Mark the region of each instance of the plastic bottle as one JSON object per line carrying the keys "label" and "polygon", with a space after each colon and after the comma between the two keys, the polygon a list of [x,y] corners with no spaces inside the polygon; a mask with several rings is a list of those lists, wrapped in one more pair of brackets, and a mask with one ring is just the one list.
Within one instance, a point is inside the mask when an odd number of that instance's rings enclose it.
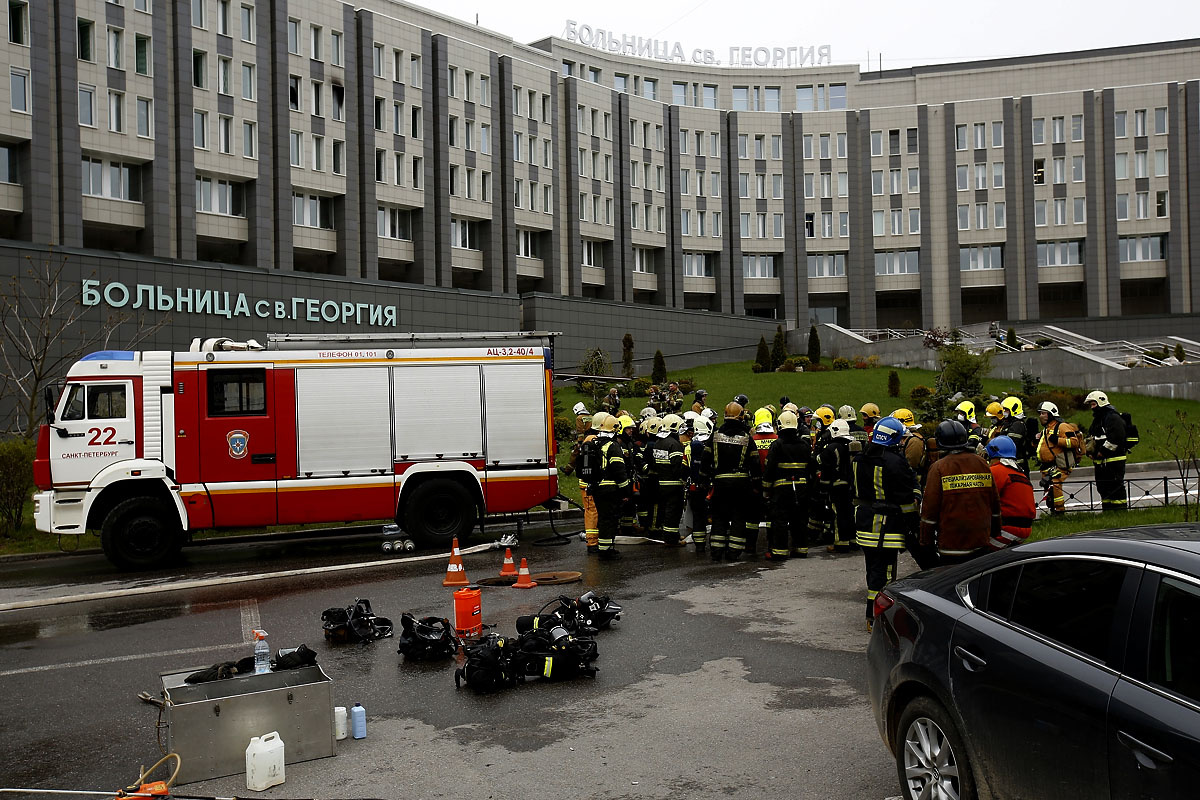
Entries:
{"label": "plastic bottle", "polygon": [[256,629],[252,631],[255,638],[254,653],[255,674],[262,674],[270,671],[270,650],[266,640],[267,634],[264,630]]}
{"label": "plastic bottle", "polygon": [[366,737],[366,721],[365,710],[360,703],[355,703],[354,707],[350,709],[351,734],[354,739],[362,739]]}
{"label": "plastic bottle", "polygon": [[336,740],[345,740],[348,736],[348,710],[344,707],[339,706],[334,708],[334,731]]}

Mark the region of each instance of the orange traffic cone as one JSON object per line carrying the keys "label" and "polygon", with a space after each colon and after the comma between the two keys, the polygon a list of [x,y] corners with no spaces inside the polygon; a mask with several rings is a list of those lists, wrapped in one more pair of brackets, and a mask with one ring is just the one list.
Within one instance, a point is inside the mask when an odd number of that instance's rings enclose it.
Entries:
{"label": "orange traffic cone", "polygon": [[506,548],[505,554],[501,570],[499,574],[500,577],[514,577],[518,575],[518,571],[511,552],[511,548]]}
{"label": "orange traffic cone", "polygon": [[537,586],[537,582],[532,582],[526,558],[523,557],[521,563],[518,575],[518,579],[514,586],[516,588],[532,588]]}
{"label": "orange traffic cone", "polygon": [[452,551],[445,577],[443,581],[443,586],[470,586],[466,574],[456,536],[452,541]]}

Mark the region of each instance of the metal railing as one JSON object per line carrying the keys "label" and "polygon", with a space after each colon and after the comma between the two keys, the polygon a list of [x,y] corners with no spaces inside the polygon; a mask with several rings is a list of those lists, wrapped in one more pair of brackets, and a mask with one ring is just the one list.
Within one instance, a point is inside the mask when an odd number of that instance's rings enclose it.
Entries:
{"label": "metal railing", "polygon": [[[1185,504],[1200,504],[1200,476],[1190,476],[1186,478],[1164,476],[1149,478],[1128,478],[1124,480],[1128,508],[1142,508]],[[1071,512],[1090,512],[1102,510],[1101,496],[1094,480],[1086,481],[1069,481],[1063,485],[1065,510]],[[1038,498],[1039,509],[1044,513],[1050,496],[1048,491],[1044,491]]]}

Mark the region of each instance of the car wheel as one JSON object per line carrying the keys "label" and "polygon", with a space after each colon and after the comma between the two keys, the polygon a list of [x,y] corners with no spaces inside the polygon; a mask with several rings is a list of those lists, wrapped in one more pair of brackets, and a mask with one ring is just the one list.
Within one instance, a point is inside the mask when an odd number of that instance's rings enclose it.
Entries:
{"label": "car wheel", "polygon": [[462,485],[452,480],[438,478],[423,483],[414,490],[407,503],[404,515],[404,526],[407,533],[425,547],[448,548],[455,536],[464,544],[476,522],[475,501]]}
{"label": "car wheel", "polygon": [[107,514],[101,529],[101,544],[108,559],[121,569],[138,570],[160,566],[176,555],[182,547],[183,538],[179,523],[163,503],[145,498],[130,498],[119,503]]}
{"label": "car wheel", "polygon": [[976,795],[973,777],[963,739],[957,727],[941,704],[929,697],[918,697],[905,706],[898,728],[899,741],[896,750],[896,764],[905,800],[975,800]]}

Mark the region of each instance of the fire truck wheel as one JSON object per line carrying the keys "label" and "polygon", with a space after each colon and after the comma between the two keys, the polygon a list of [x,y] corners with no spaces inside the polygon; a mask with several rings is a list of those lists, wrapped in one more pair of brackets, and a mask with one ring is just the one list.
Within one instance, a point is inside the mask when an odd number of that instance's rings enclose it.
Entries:
{"label": "fire truck wheel", "polygon": [[101,543],[106,556],[117,566],[124,569],[146,569],[161,565],[177,553],[182,548],[183,538],[178,522],[161,502],[145,498],[131,498],[116,505],[108,514],[101,529]]}
{"label": "fire truck wheel", "polygon": [[447,479],[433,479],[418,486],[413,492],[405,508],[404,523],[405,531],[423,546],[435,548],[448,548],[455,536],[462,544],[469,535],[476,521],[475,501],[461,484]]}

